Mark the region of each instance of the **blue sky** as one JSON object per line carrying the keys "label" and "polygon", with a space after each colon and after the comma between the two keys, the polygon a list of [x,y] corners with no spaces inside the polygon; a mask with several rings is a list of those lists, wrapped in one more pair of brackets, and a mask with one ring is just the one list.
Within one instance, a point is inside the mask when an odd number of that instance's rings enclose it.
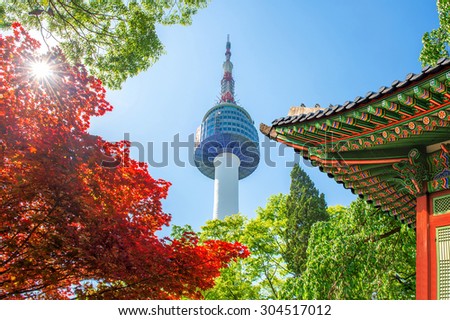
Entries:
{"label": "blue sky", "polygon": [[[219,95],[227,33],[231,38],[233,70],[238,102],[251,114],[258,128],[261,122],[268,124],[276,118],[286,115],[290,107],[303,103],[308,106],[339,104],[391,84],[396,79],[404,79],[409,72],[420,72],[421,66],[418,60],[423,33],[437,27],[438,21],[435,1],[387,0],[370,1],[366,0],[287,0],[279,1],[257,0],[213,0],[207,8],[198,12],[190,26],[158,27],[159,35],[167,52],[152,68],[127,81],[121,90],[108,92],[107,98],[114,106],[113,112],[94,120],[90,132],[112,141],[122,140],[127,132],[132,140],[145,145],[145,162],[149,148],[153,150],[153,159],[161,162],[164,142],[169,143],[168,165],[160,168],[150,167],[150,174],[156,178],[162,178],[172,183],[167,200],[163,202],[165,212],[172,214],[172,224],[180,225],[189,224],[196,230],[212,217],[213,201],[213,182],[188,163],[184,168],[175,165],[170,144],[178,133],[180,141],[186,141],[199,125],[206,111],[214,105]],[[256,207],[265,205],[268,197],[273,194],[289,192],[291,168],[285,165],[295,158],[291,149],[282,150],[278,144],[269,154],[277,166],[271,167],[262,161],[255,173],[240,182],[240,212],[254,218]],[[316,169],[301,161],[302,165],[321,192],[325,194],[328,205],[348,204],[356,197]],[[182,149],[180,159],[188,162],[188,149]],[[137,147],[131,153],[138,158]]]}

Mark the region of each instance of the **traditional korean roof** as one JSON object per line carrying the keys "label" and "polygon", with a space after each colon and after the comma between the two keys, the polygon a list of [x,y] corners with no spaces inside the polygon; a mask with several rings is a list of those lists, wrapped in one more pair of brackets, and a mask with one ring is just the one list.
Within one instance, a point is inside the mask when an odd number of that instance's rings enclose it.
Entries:
{"label": "traditional korean roof", "polygon": [[403,81],[396,80],[388,87],[383,86],[376,92],[369,92],[363,97],[358,97],[341,105],[333,105],[327,108],[319,108],[316,104],[314,112],[303,112],[274,120],[271,126],[261,124],[260,131],[272,139],[292,147],[305,158],[347,188],[410,226],[415,227],[415,209],[416,197],[422,193],[447,189],[449,184],[448,155],[446,143],[450,142],[450,59],[441,59],[436,66],[424,68],[419,74],[409,73]]}

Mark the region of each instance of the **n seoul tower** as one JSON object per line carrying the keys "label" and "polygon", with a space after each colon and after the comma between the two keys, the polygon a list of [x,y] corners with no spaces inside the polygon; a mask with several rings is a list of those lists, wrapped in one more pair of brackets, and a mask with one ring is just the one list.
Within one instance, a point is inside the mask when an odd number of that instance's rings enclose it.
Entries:
{"label": "n seoul tower", "polygon": [[219,102],[206,112],[202,122],[196,133],[195,144],[195,164],[202,173],[209,178],[214,180],[214,196],[213,219],[220,219],[239,212],[239,180],[243,179],[253,173],[257,167],[260,159],[258,134],[251,117],[245,109],[237,104],[235,100],[234,87],[235,83],[232,74],[233,65],[230,60],[231,54],[231,44],[228,35],[226,46],[225,61],[223,65],[224,74],[221,83],[221,96]]}

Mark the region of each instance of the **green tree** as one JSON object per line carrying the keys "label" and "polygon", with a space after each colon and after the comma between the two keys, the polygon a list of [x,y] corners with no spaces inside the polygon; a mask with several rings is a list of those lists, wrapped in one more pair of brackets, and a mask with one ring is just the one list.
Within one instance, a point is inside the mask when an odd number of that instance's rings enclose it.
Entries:
{"label": "green tree", "polygon": [[286,244],[289,249],[284,254],[284,258],[288,265],[288,269],[297,277],[301,275],[305,268],[307,256],[307,250],[311,227],[317,222],[325,220],[328,218],[326,201],[323,194],[319,194],[319,191],[315,188],[314,184],[304,170],[303,171],[297,163],[291,173],[291,182],[290,193],[287,198],[286,208],[287,214],[287,220],[286,231],[284,235]]}
{"label": "green tree", "polygon": [[284,297],[284,283],[290,276],[282,256],[287,246],[283,239],[286,223],[286,195],[279,194],[269,198],[266,208],[257,208],[257,216],[253,219],[249,219],[240,214],[229,216],[222,220],[209,220],[201,231],[200,236],[202,240],[218,239],[230,242],[238,242],[247,246],[251,253],[249,257],[231,263],[227,269],[222,269],[220,277],[216,278],[215,287],[204,292],[204,298],[209,299],[280,299]]}
{"label": "green tree", "polygon": [[330,219],[316,224],[312,227],[310,241],[307,252],[308,256],[305,271],[294,287],[296,291],[293,295],[300,296],[304,299],[413,299],[415,295],[415,231],[367,204],[362,200],[357,200],[348,208],[338,206],[329,208]]}
{"label": "green tree", "polygon": [[439,27],[435,29],[430,32],[426,32],[422,38],[423,46],[420,56],[419,60],[422,62],[423,66],[430,65],[435,65],[440,58],[445,57],[449,57],[448,47],[450,42],[450,0],[437,0],[437,7],[439,19]]}
{"label": "green tree", "polygon": [[131,1],[113,0],[109,1],[101,0],[91,0],[87,1],[79,0],[66,1],[52,0],[34,0],[26,1],[13,0],[0,2],[0,27],[6,28],[10,26],[12,21],[18,21],[28,29],[35,29],[40,31],[46,43],[58,43],[71,63],[81,63],[88,67],[89,72],[101,79],[106,86],[116,89],[129,77],[134,76],[150,67],[164,51],[156,32],[156,25],[190,24],[192,16],[196,13],[198,9],[206,7],[208,0],[137,0]]}
{"label": "green tree", "polygon": [[[229,242],[239,242],[248,247],[251,253],[249,257],[232,262],[227,269],[222,269],[220,277],[216,278],[214,287],[203,292],[204,299],[372,299],[413,299],[415,294],[415,235],[414,231],[361,200],[354,201],[349,207],[335,206],[328,208],[329,220],[318,222],[312,226],[307,251],[306,267],[301,276],[297,276],[291,271],[283,257],[291,249],[284,240],[288,221],[286,204],[288,196],[280,194],[270,198],[265,208],[258,208],[255,219],[249,219],[240,214],[227,217],[223,220],[209,220],[198,235],[202,241],[220,239]],[[174,227],[172,237],[176,239],[193,232],[191,227]]]}

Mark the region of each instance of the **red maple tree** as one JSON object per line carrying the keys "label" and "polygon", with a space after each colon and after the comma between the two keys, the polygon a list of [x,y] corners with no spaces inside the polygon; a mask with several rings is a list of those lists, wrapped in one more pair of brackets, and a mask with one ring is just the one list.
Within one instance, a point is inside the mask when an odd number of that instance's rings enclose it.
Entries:
{"label": "red maple tree", "polygon": [[[16,22],[11,36],[0,36],[0,148],[1,152],[0,219],[0,298],[13,299],[31,298],[36,299],[156,299],[201,298],[201,290],[214,286],[214,280],[229,261],[249,255],[247,249],[238,243],[232,244],[220,241],[210,241],[200,245],[195,235],[187,234],[180,239],[159,239],[154,233],[170,222],[170,215],[163,213],[160,200],[166,196],[170,183],[154,179],[149,175],[147,165],[131,159],[127,151],[128,142],[109,143],[87,132],[90,117],[102,115],[113,108],[105,99],[105,91],[100,81],[88,74],[82,65],[70,66],[59,49],[53,49],[45,54],[38,53],[39,44]],[[33,74],[31,65],[38,62],[46,62],[52,74],[44,78]]]}

